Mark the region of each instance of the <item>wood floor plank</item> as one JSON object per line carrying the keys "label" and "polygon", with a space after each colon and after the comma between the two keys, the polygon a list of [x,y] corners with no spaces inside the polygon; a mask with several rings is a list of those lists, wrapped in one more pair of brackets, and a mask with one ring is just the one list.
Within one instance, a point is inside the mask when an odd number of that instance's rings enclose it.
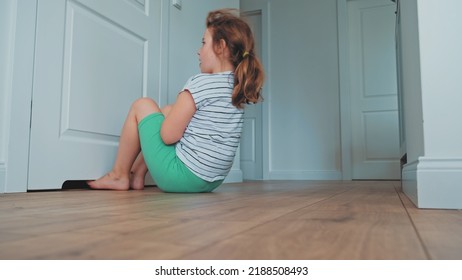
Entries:
{"label": "wood floor plank", "polygon": [[139,240],[144,240],[153,239],[159,242],[198,247],[205,246],[220,240],[226,239],[238,233],[244,232],[256,225],[251,222],[236,222],[214,221],[193,220],[183,219],[178,220],[172,219],[145,219],[134,221],[100,226],[89,229],[79,230],[80,233],[118,234],[122,236],[129,236],[134,239]]}
{"label": "wood floor plank", "polygon": [[108,236],[92,236],[74,233],[65,233],[61,232],[59,233],[49,234],[21,239],[11,242],[4,242],[0,244],[0,259],[78,259],[86,249],[91,248],[103,240],[108,239]]}
{"label": "wood floor plank", "polygon": [[[178,259],[183,255],[190,253],[198,249],[195,247],[188,247],[183,244],[179,245],[174,243],[163,242],[159,241],[152,237],[148,239],[143,240],[127,237],[117,236],[86,248],[76,259],[99,259],[122,260],[163,260]],[[104,250],[105,254],[101,254]]]}
{"label": "wood floor plank", "polygon": [[426,259],[425,251],[418,239],[416,234],[406,215],[390,212],[361,212],[325,211],[309,211],[304,213],[295,213],[272,221],[210,247],[185,257],[195,259],[283,259]]}
{"label": "wood floor plank", "polygon": [[399,212],[404,213],[404,209],[392,183],[385,184],[384,182],[360,182],[355,186],[340,195],[335,196],[316,205],[313,209],[324,210],[364,212]]}
{"label": "wood floor plank", "polygon": [[441,210],[419,209],[403,194],[401,193],[401,197],[406,208],[429,254],[431,259],[446,260],[462,260],[462,210]]}

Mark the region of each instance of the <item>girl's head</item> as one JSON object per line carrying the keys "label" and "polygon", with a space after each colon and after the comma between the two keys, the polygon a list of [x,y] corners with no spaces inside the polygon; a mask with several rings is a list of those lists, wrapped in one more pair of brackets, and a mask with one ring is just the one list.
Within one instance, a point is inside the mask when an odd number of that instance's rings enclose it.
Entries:
{"label": "girl's head", "polygon": [[[202,48],[201,51],[201,63],[209,63],[214,64],[224,59],[234,69],[234,88],[232,102],[236,107],[241,108],[246,104],[251,103],[257,103],[261,98],[261,90],[264,78],[263,68],[259,60],[256,56],[254,48],[255,44],[252,32],[248,24],[233,12],[233,10],[217,10],[209,13],[207,17],[206,24],[207,29],[204,34],[204,38],[205,44],[203,48],[210,47],[213,51],[213,55],[207,59],[202,59]],[[210,69],[211,65],[201,65],[201,70]],[[207,46],[207,39],[211,44]]]}

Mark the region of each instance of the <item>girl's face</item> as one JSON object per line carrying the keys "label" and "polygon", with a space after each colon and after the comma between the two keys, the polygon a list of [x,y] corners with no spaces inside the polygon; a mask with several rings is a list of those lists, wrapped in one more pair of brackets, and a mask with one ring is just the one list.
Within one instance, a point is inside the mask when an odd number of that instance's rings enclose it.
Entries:
{"label": "girl's face", "polygon": [[202,41],[202,45],[198,52],[200,64],[200,69],[202,73],[214,73],[218,72],[218,66],[220,65],[219,60],[214,50],[212,35],[208,28],[204,33]]}

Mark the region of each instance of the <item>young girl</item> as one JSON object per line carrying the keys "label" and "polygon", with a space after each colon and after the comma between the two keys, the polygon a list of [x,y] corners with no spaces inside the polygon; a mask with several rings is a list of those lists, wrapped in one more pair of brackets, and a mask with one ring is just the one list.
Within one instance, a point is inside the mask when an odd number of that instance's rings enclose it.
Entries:
{"label": "young girl", "polygon": [[166,192],[210,192],[220,185],[230,171],[239,142],[243,123],[243,108],[245,104],[258,102],[263,81],[263,69],[254,51],[254,40],[251,30],[247,24],[230,10],[217,10],[209,13],[206,22],[206,28],[202,41],[202,46],[198,52],[201,74],[191,77],[178,95],[176,102],[161,109],[152,99],[142,98],[134,102],[128,114],[121,133],[117,157],[112,170],[106,175],[95,181],[89,181],[88,185],[94,189],[128,190],[130,188],[138,190],[144,188],[144,179],[148,169],[160,189]]}

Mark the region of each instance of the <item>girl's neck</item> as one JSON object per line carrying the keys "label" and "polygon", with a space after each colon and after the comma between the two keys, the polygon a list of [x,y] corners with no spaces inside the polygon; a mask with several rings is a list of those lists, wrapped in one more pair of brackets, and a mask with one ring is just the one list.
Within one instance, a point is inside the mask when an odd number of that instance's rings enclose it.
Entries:
{"label": "girl's neck", "polygon": [[234,67],[233,66],[230,62],[226,61],[222,61],[214,70],[213,73],[219,73],[231,71],[232,72],[234,71]]}

